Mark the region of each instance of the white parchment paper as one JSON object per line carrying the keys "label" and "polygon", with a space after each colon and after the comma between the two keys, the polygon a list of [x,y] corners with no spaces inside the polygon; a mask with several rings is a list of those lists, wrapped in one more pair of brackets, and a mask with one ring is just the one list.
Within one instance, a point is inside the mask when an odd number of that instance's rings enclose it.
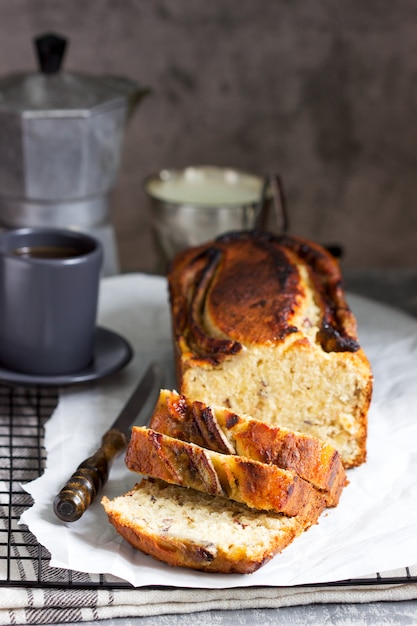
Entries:
{"label": "white parchment paper", "polygon": [[[134,359],[125,369],[103,381],[63,389],[57,409],[46,425],[47,469],[40,478],[24,486],[34,499],[34,505],[23,514],[21,520],[51,553],[51,565],[91,573],[113,574],[137,586],[158,585],[209,588],[220,588],[262,585],[275,586],[325,582],[347,579],[417,564],[417,321],[401,312],[357,296],[349,296],[349,301],[358,321],[360,340],[372,364],[375,379],[374,394],[369,417],[368,460],[362,467],[349,471],[350,484],[344,490],[339,506],[324,513],[317,524],[257,572],[249,576],[208,574],[166,566],[135,550],[120,538],[109,523],[98,497],[79,521],[65,524],[54,516],[52,505],[54,497],[79,463],[92,453],[150,361],[156,360],[163,365],[167,374],[164,387],[174,386],[167,285],[164,278],[139,274],[128,274],[102,280],[98,323],[125,336],[135,349]],[[137,476],[125,470],[123,455],[115,461],[103,493],[111,498],[127,491],[137,482]]]}

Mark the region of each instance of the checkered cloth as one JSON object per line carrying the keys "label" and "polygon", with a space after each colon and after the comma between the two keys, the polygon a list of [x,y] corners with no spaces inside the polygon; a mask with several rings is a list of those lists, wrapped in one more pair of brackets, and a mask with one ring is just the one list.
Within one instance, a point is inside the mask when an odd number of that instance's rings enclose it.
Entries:
{"label": "checkered cloth", "polygon": [[0,624],[48,624],[64,622],[78,622],[121,617],[137,617],[167,614],[188,613],[218,609],[229,610],[259,608],[275,608],[314,603],[360,603],[380,601],[395,601],[417,599],[417,584],[406,584],[390,585],[352,586],[340,588],[329,587],[259,588],[245,588],[218,590],[212,589],[74,589],[10,588],[0,590]]}

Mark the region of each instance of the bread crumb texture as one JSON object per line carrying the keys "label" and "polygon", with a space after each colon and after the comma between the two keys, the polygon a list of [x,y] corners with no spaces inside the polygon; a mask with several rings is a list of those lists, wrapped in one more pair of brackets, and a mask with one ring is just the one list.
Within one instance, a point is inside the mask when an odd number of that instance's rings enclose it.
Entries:
{"label": "bread crumb texture", "polygon": [[132,491],[111,501],[103,497],[102,502],[111,522],[122,536],[132,545],[157,559],[172,565],[180,565],[206,571],[229,573],[252,573],[284,548],[311,523],[302,518],[290,517],[277,513],[262,513],[221,497],[217,497],[151,479],[143,479]]}
{"label": "bread crumb texture", "polygon": [[325,353],[313,344],[297,340],[292,335],[285,346],[252,346],[215,367],[185,365],[181,391],[189,400],[199,400],[211,405],[223,405],[238,413],[245,413],[256,419],[302,432],[328,442],[337,449],[348,466],[361,456],[361,448],[366,431],[366,416],[369,379],[367,365],[354,355],[343,353]]}

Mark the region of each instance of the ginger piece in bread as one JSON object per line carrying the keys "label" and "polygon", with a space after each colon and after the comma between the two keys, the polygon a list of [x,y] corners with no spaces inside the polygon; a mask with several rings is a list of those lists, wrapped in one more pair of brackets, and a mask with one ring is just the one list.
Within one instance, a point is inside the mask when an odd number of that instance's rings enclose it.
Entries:
{"label": "ginger piece in bread", "polygon": [[366,458],[367,414],[371,398],[373,381],[370,364],[358,340],[356,321],[346,301],[338,262],[321,246],[301,238],[262,232],[231,233],[178,254],[171,263],[168,275],[178,388],[187,399],[201,401],[210,406],[223,406],[238,414],[245,414],[271,425],[283,427],[310,435],[330,444],[338,451],[346,468],[360,465]]}
{"label": "ginger piece in bread", "polygon": [[223,407],[210,407],[201,402],[191,402],[174,391],[162,390],[150,421],[150,428],[161,433],[225,454],[240,455],[260,462],[273,464],[283,469],[290,469],[325,494],[327,506],[336,506],[339,501],[341,493],[347,482],[346,474],[339,454],[332,446],[317,439],[285,428],[270,426],[265,423],[247,416],[238,415]]}
{"label": "ginger piece in bread", "polygon": [[106,496],[101,500],[110,522],[121,536],[135,548],[171,566],[186,567],[207,572],[249,574],[255,571],[283,549],[312,524],[317,522],[319,511],[311,511],[310,515],[289,517],[279,513],[261,512],[247,507],[234,501],[150,479],[143,479],[133,490],[110,501]]}
{"label": "ginger piece in bread", "polygon": [[181,440],[170,437],[144,427],[133,427],[130,441],[126,453],[126,465],[129,470],[174,484],[204,492],[212,495],[226,497],[256,509],[280,512],[290,516],[302,516],[309,515],[312,509],[323,510],[326,506],[326,497],[307,482],[291,471],[236,455],[221,454]]}

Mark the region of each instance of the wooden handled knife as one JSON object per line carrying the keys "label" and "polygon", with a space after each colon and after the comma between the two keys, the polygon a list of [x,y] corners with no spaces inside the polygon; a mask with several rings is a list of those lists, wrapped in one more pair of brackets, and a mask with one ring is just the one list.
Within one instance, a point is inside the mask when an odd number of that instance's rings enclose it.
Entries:
{"label": "wooden handled knife", "polygon": [[103,435],[100,446],[94,454],[82,462],[57,495],[54,500],[53,506],[56,516],[63,521],[70,522],[78,520],[83,514],[107,480],[112,462],[121,451],[126,447],[130,437],[132,424],[136,419],[148,400],[155,394],[155,400],[160,387],[160,372],[157,364],[151,364],[148,368],[125,405],[112,425]]}

